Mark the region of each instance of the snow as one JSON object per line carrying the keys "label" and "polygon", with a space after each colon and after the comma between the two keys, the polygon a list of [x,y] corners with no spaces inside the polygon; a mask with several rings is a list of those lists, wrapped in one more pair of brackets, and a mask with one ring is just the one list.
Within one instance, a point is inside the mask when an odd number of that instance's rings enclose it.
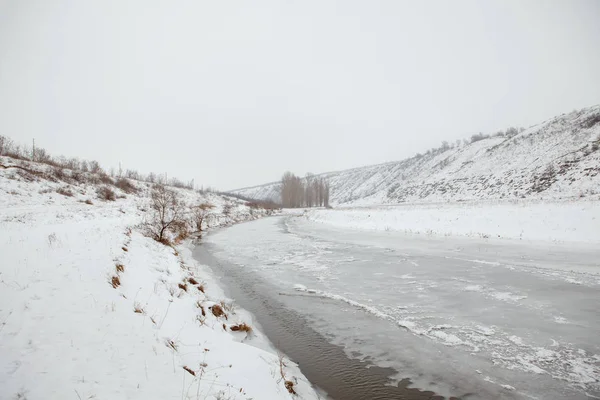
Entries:
{"label": "snow", "polygon": [[[600,104],[553,118],[533,126],[512,138],[495,137],[448,149],[442,149],[399,161],[320,174],[331,185],[331,201],[334,206],[342,205],[367,206],[386,204],[456,202],[482,200],[553,200],[587,198],[600,200]],[[251,198],[279,200],[279,182],[250,187],[234,192]]]}
{"label": "snow", "polygon": [[550,241],[600,243],[600,201],[579,201],[549,202],[521,202],[491,203],[487,202],[409,205],[389,207],[347,207],[330,210],[320,209],[308,209],[304,215],[310,220],[340,228],[386,231],[398,231],[411,234],[449,236],[461,236],[481,238],[498,238],[537,241]]}
{"label": "snow", "polygon": [[[103,202],[96,198],[94,185],[57,182],[41,179],[27,180],[14,169],[0,170],[0,337],[0,398],[39,399],[43,398],[164,399],[295,399],[286,389],[280,371],[279,356],[254,321],[253,316],[226,298],[208,267],[198,264],[191,256],[191,242],[168,247],[143,236],[136,227],[144,218],[148,189],[141,183],[136,183],[142,190],[141,195],[129,195],[114,202]],[[239,201],[211,194],[199,194],[190,190],[175,189],[186,202],[210,202],[216,206],[215,225],[227,225],[265,214],[259,210],[251,210]],[[285,359],[284,373],[303,399],[318,398],[310,384],[293,363]],[[243,321],[253,328],[252,333],[232,332],[230,327]],[[216,303],[224,308],[228,318],[214,316],[210,309]],[[69,197],[56,193],[57,188],[67,186],[75,195]],[[225,216],[220,212],[226,203],[233,206],[231,215]],[[120,285],[114,288],[111,284],[113,277],[119,277]],[[30,164],[30,168],[45,168]],[[91,199],[91,205],[82,202]]]}

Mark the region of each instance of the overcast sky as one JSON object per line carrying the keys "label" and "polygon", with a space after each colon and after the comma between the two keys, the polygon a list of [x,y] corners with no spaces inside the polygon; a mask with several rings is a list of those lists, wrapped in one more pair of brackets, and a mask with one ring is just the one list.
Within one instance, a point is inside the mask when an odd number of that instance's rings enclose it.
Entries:
{"label": "overcast sky", "polygon": [[304,175],[402,159],[442,143],[480,132],[488,133],[514,125],[527,126],[561,113],[600,103],[600,1],[376,1],[370,0],[234,1],[96,1],[0,0],[0,133],[23,143],[35,142],[52,153],[97,160],[106,167],[122,165],[143,172],[156,171],[225,190],[277,180],[286,169]]}

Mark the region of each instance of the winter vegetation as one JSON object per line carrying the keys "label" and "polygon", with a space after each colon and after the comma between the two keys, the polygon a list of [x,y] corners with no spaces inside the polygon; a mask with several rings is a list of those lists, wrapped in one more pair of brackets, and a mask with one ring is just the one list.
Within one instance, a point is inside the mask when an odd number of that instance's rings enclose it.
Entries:
{"label": "winter vegetation", "polygon": [[330,190],[329,185],[324,178],[320,178],[313,175],[309,174],[303,179],[288,171],[282,177],[280,188],[280,196],[282,206],[288,208],[311,207],[329,207]]}
{"label": "winter vegetation", "polygon": [[206,191],[193,190],[193,183],[185,184],[174,178],[168,180],[157,174],[141,175],[134,171],[105,172],[98,162],[51,156],[41,148],[26,148],[0,136],[0,285],[0,399],[75,398],[145,399],[153,398],[218,399],[314,399],[318,397],[293,362],[283,361],[256,325],[253,316],[227,298],[209,268],[197,263],[191,256],[191,247],[206,231],[271,215],[276,206]]}
{"label": "winter vegetation", "polygon": [[[534,200],[593,199],[599,197],[600,174],[600,104],[556,117],[525,129],[513,128],[494,134],[475,134],[469,140],[457,141],[452,144],[445,142],[439,147],[401,161],[315,175],[315,179],[325,179],[330,187],[332,205],[366,205],[478,201],[508,201],[526,199]],[[250,198],[280,201],[281,181],[233,191],[233,193]]]}
{"label": "winter vegetation", "polygon": [[10,158],[16,162],[21,161],[29,161],[54,167],[54,174],[59,175],[65,170],[71,170],[77,179],[79,173],[90,173],[94,175],[105,183],[127,185],[128,180],[132,180],[181,188],[194,189],[195,185],[193,179],[186,183],[175,177],[167,178],[167,174],[159,174],[152,172],[145,174],[141,174],[137,170],[129,169],[124,170],[111,168],[108,172],[103,169],[98,161],[82,160],[76,157],[54,156],[50,154],[43,148],[35,146],[35,142],[30,146],[24,145],[17,143],[8,137],[0,135],[0,156],[5,156]]}

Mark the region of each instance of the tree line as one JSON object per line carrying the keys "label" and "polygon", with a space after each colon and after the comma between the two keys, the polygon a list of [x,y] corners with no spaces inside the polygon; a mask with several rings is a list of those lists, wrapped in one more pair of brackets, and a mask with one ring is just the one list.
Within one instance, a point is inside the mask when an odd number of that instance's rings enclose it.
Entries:
{"label": "tree line", "polygon": [[311,174],[307,174],[305,178],[301,178],[288,171],[284,173],[281,182],[281,198],[282,206],[286,208],[313,207],[329,207],[330,189],[329,183],[323,178],[317,177]]}
{"label": "tree line", "polygon": [[109,176],[115,179],[120,179],[124,178],[156,184],[165,185],[181,188],[194,189],[195,184],[193,179],[187,182],[185,182],[175,177],[169,177],[165,174],[151,172],[147,174],[142,174],[135,170],[131,169],[123,170],[120,165],[117,171],[113,167],[108,171],[102,168],[99,162],[94,160],[90,161],[86,160],[82,160],[76,157],[69,158],[62,156],[53,156],[45,149],[34,144],[31,146],[21,145],[6,136],[0,135],[0,156],[6,156],[14,159],[25,160],[48,165],[55,168],[56,175],[62,174],[63,169],[71,170],[76,172],[97,174],[105,177]]}

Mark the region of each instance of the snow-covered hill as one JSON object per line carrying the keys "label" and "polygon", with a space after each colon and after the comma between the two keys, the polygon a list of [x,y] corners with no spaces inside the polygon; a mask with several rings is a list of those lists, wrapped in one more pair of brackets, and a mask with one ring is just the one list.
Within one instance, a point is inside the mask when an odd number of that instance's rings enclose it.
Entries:
{"label": "snow-covered hill", "polygon": [[[591,107],[559,116],[531,127],[512,137],[496,136],[463,145],[438,149],[400,161],[321,174],[328,179],[331,186],[331,199],[333,204],[370,205],[427,202],[452,202],[473,200],[518,199],[544,199],[548,200],[587,197],[598,198],[600,193],[600,105]],[[279,182],[232,191],[249,198],[279,200]]]}

